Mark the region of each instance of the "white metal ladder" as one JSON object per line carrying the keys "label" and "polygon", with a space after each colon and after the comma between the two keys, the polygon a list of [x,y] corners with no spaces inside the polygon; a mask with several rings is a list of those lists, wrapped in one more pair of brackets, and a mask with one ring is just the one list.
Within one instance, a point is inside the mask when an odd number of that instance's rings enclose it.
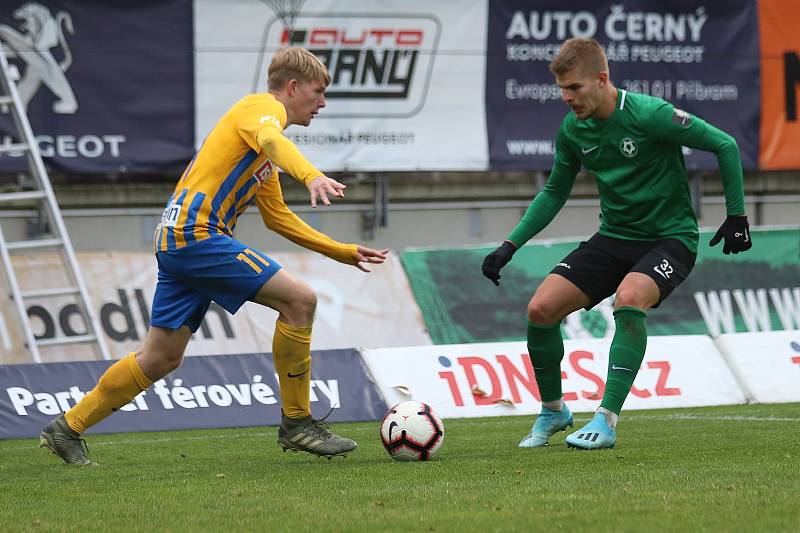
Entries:
{"label": "white metal ladder", "polygon": [[[73,344],[93,344],[103,359],[110,359],[106,341],[90,299],[68,234],[33,132],[16,86],[17,72],[8,62],[2,43],[0,44],[0,111],[6,109],[10,111],[18,133],[17,142],[0,145],[0,152],[25,152],[35,190],[0,194],[0,203],[23,200],[35,200],[46,213],[52,238],[46,238],[12,242],[7,242],[0,227],[0,253],[14,304],[20,319],[26,343],[34,362],[42,362],[39,347]],[[86,329],[84,334],[43,339],[37,339],[32,330],[24,301],[34,298],[39,298],[71,296],[76,298],[78,307]],[[11,253],[20,250],[36,250],[41,249],[63,251],[65,269],[70,286],[55,288],[22,291],[13,268]]]}

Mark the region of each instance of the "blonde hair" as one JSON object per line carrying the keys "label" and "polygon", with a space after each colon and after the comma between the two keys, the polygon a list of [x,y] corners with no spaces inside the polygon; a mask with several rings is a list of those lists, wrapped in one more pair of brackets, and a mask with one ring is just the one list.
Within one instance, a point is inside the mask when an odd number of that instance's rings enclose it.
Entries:
{"label": "blonde hair", "polygon": [[564,42],[558,53],[549,66],[549,70],[558,77],[569,71],[578,70],[583,74],[594,75],[601,72],[609,72],[607,58],[599,42],[592,38],[571,38]]}
{"label": "blonde hair", "polygon": [[326,67],[319,58],[304,48],[298,47],[290,47],[281,50],[274,55],[268,69],[268,90],[280,91],[292,78],[305,82],[319,82],[327,87],[331,83],[331,78]]}

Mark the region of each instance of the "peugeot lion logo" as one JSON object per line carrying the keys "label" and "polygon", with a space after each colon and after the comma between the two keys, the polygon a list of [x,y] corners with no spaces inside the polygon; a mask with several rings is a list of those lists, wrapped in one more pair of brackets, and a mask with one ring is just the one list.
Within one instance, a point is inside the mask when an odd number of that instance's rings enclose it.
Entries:
{"label": "peugeot lion logo", "polygon": [[[54,17],[47,7],[35,2],[27,2],[13,12],[14,18],[19,20],[19,31],[5,24],[0,24],[0,39],[6,48],[10,50],[9,56],[18,58],[26,64],[25,70],[18,82],[18,88],[23,104],[26,108],[40,87],[44,84],[58,99],[53,105],[53,112],[59,114],[74,114],[79,107],[73,91],[65,75],[72,62],[72,55],[65,38],[65,31],[71,35],[74,31],[71,15],[64,11],[58,11]],[[57,47],[61,48],[63,59],[58,63],[51,51]]]}

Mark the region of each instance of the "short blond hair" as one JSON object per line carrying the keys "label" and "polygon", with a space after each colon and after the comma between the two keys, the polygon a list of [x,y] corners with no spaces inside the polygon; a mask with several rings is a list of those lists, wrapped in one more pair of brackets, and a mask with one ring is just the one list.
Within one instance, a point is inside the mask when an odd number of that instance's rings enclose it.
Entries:
{"label": "short blond hair", "polygon": [[601,72],[609,72],[607,58],[602,47],[597,40],[590,38],[571,38],[564,42],[558,53],[549,66],[550,71],[558,77],[570,71],[578,70],[583,74],[594,75]]}
{"label": "short blond hair", "polygon": [[292,79],[307,82],[320,82],[326,87],[330,84],[331,78],[326,67],[319,58],[304,48],[298,47],[290,47],[281,50],[274,55],[268,69],[268,89],[277,91],[282,89]]}

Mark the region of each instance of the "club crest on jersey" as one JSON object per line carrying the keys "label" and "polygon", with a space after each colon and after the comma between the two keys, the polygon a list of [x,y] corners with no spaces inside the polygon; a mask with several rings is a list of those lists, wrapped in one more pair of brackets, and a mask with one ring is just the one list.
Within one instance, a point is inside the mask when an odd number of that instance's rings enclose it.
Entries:
{"label": "club crest on jersey", "polygon": [[260,184],[262,184],[269,179],[273,172],[273,165],[270,160],[266,160],[264,164],[263,164],[255,171],[254,176]]}
{"label": "club crest on jersey", "polygon": [[633,139],[626,137],[620,141],[619,147],[621,154],[628,158],[633,158],[638,152],[638,147]]}

